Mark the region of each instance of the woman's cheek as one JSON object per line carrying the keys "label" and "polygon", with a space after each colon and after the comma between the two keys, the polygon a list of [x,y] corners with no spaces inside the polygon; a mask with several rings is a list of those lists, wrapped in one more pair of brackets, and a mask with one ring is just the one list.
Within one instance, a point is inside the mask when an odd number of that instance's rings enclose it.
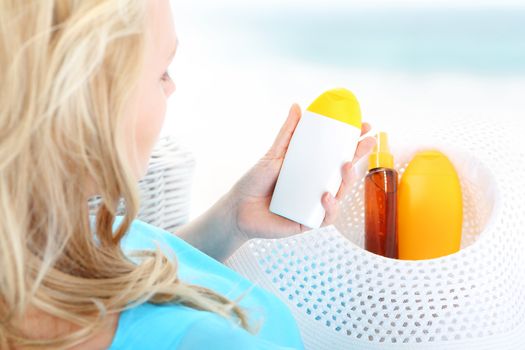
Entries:
{"label": "woman's cheek", "polygon": [[140,177],[144,176],[147,170],[148,163],[154,146],[159,136],[165,118],[166,108],[166,98],[162,89],[151,89],[143,95],[144,97],[139,105],[139,111],[137,121],[135,128],[136,145],[139,161],[140,162],[138,171]]}

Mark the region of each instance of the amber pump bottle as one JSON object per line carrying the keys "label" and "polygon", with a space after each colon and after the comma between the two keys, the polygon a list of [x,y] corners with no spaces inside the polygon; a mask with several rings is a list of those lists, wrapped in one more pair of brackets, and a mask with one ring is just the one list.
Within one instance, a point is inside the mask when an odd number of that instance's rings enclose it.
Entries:
{"label": "amber pump bottle", "polygon": [[394,167],[393,157],[389,149],[387,133],[382,132],[377,135],[377,143],[374,150],[369,157],[369,171],[365,178],[364,188],[365,192],[365,249],[371,252],[390,258],[398,258],[397,215],[397,196],[398,174]]}

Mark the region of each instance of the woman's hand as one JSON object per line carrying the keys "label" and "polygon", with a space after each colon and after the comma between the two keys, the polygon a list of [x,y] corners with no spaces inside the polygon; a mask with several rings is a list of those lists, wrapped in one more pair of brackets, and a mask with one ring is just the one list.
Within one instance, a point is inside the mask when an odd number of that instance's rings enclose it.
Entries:
{"label": "woman's hand", "polygon": [[[253,238],[275,238],[288,236],[309,230],[309,228],[273,213],[269,211],[270,202],[285,155],[293,133],[301,117],[301,111],[298,105],[293,105],[287,119],[269,151],[239,181],[210,208],[197,218],[179,228],[177,235],[205,253],[220,261],[224,261],[247,240]],[[334,222],[339,212],[339,204],[351,186],[353,177],[352,164],[371,150],[375,143],[375,138],[367,138],[358,145],[356,153],[352,162],[345,163],[342,168],[342,183],[335,198],[328,192],[320,199],[326,211],[326,215],[322,225],[326,226]],[[370,127],[366,122],[363,126],[362,133],[367,133]]]}
{"label": "woman's hand", "polygon": [[[270,202],[285,155],[293,133],[301,117],[301,111],[299,106],[294,104],[291,108],[287,119],[269,151],[237,182],[226,196],[230,204],[230,222],[238,241],[245,241],[252,238],[279,238],[311,230],[307,227],[269,211]],[[335,197],[328,192],[324,193],[321,200],[326,213],[322,226],[333,224],[340,210],[340,202],[344,197],[351,186],[353,179],[352,165],[359,159],[372,150],[376,140],[371,137],[360,142],[356,151],[353,161],[345,163],[342,168],[342,183]],[[370,130],[370,124],[363,123],[362,135]]]}

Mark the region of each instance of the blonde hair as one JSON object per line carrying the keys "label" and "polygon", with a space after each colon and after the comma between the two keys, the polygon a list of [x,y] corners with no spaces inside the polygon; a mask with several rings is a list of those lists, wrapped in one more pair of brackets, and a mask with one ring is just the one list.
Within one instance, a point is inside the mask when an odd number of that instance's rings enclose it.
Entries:
{"label": "blonde hair", "polygon": [[[197,309],[211,311],[233,319],[248,329],[247,317],[236,303],[205,288],[183,283],[178,279],[176,262],[159,251],[140,251],[140,263],[133,263],[122,251],[119,244],[136,215],[138,206],[137,183],[126,157],[127,151],[122,132],[124,115],[143,62],[146,0],[0,0],[0,182],[0,349],[15,345],[35,349],[72,346],[86,340],[100,328],[105,315],[121,311],[147,301],[154,303],[181,303]],[[47,340],[30,338],[17,327],[15,321],[23,316],[29,306],[79,326],[79,330],[60,339]],[[96,216],[95,234],[90,226],[85,185],[92,181],[104,201]],[[126,204],[126,213],[116,232],[112,229],[118,203],[121,197]]]}

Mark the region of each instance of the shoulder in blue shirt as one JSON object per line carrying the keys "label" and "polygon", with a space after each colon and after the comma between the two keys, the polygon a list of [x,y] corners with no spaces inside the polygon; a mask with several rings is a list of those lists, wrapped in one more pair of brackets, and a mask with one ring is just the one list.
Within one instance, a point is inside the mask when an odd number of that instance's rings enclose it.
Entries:
{"label": "shoulder in blue shirt", "polygon": [[[169,349],[187,350],[210,349],[218,350],[241,349],[273,350],[304,349],[296,323],[286,305],[273,295],[265,290],[256,286],[229,268],[208,256],[174,235],[136,219],[121,243],[122,247],[127,254],[135,250],[156,249],[157,245],[169,255],[174,253],[177,260],[180,279],[186,283],[197,284],[211,289],[231,299],[242,297],[239,303],[248,313],[251,320],[260,325],[259,331],[254,335],[246,331],[229,320],[210,312],[200,311],[181,305],[157,305],[146,303],[121,312],[117,329],[110,350],[152,349],[158,350]],[[118,217],[115,226],[122,219]]]}

